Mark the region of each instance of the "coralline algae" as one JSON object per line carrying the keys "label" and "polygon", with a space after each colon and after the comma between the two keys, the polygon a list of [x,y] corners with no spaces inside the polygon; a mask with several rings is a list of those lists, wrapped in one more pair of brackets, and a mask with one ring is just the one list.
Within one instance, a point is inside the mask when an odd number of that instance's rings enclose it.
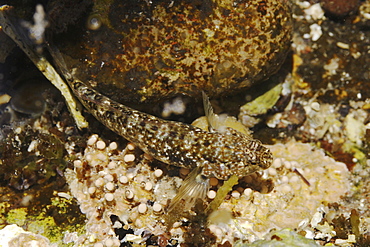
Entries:
{"label": "coralline algae", "polygon": [[[166,171],[149,166],[150,161],[137,154],[133,145],[129,144],[124,150],[118,149],[115,143],[106,144],[96,135],[92,135],[88,141],[88,145],[83,154],[76,154],[78,159],[74,161],[74,170],[67,170],[66,177],[72,192],[80,204],[81,211],[87,216],[86,235],[79,237],[77,243],[95,246],[119,246],[120,241],[142,244],[164,235],[170,240],[180,243],[184,242],[184,230],[180,223],[175,223],[168,234],[165,218],[166,210],[170,199],[174,197],[182,179],[178,177],[170,177]],[[310,145],[292,141],[286,144],[277,144],[269,147],[275,156],[274,164],[262,174],[253,174],[242,179],[236,187],[230,197],[223,202],[218,210],[224,214],[214,214],[209,218],[208,227],[212,234],[216,236],[216,243],[243,241],[252,241],[263,238],[271,229],[298,228],[303,230],[306,225],[301,222],[309,222],[319,208],[324,208],[329,203],[338,202],[343,195],[350,190],[349,173],[345,164],[335,161]],[[259,183],[260,179],[270,177],[276,186],[270,193],[262,186],[259,192],[250,188],[248,184]],[[125,229],[127,234],[117,234],[118,229]],[[116,219],[113,223],[112,218]]]}

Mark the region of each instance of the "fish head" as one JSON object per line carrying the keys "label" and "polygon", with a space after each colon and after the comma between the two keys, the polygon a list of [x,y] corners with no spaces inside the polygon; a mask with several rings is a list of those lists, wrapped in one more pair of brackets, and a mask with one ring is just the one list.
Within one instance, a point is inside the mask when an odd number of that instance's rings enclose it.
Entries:
{"label": "fish head", "polygon": [[273,157],[271,152],[267,147],[263,146],[261,142],[257,140],[248,140],[239,144],[240,148],[238,148],[232,156],[234,158],[223,161],[219,160],[216,162],[208,162],[203,165],[202,174],[207,177],[215,177],[222,180],[226,180],[232,175],[236,175],[240,178],[248,175],[254,172],[266,169],[270,167],[273,161]]}

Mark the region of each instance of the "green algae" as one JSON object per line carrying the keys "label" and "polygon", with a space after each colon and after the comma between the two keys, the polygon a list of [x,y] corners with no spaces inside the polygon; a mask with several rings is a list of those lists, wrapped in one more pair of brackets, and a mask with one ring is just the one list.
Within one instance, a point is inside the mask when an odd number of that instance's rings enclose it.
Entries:
{"label": "green algae", "polygon": [[64,234],[68,232],[75,232],[79,235],[84,234],[84,216],[79,211],[74,199],[73,198],[53,197],[50,204],[43,207],[39,211],[32,207],[23,207],[10,209],[10,204],[4,202],[0,204],[0,211],[2,216],[0,218],[0,229],[7,225],[14,224],[21,227],[25,230],[33,233],[42,235],[48,238],[52,243],[56,243],[60,246],[68,246],[68,244],[63,243]]}
{"label": "green algae", "polygon": [[206,210],[207,213],[209,214],[216,210],[224,200],[228,192],[229,193],[232,189],[232,187],[238,183],[238,178],[236,175],[232,175],[228,180],[224,182],[224,183],[218,190],[216,196],[212,202],[209,205]]}
{"label": "green algae", "polygon": [[257,98],[251,102],[249,102],[241,107],[241,111],[242,111],[246,114],[253,116],[264,114],[270,109],[274,106],[280,97],[283,88],[282,84],[278,84],[273,88]]}
{"label": "green algae", "polygon": [[18,224],[16,225],[21,226],[25,225],[26,222],[27,210],[26,208],[16,208],[18,209],[13,209],[8,212],[7,217],[7,222],[10,224]]}
{"label": "green algae", "polygon": [[63,238],[64,234],[64,229],[57,226],[56,222],[54,221],[53,217],[49,216],[47,216],[43,213],[42,213],[29,223],[27,227],[27,230],[31,232],[40,234],[48,238],[51,242],[56,243],[60,243]]}
{"label": "green algae", "polygon": [[290,229],[281,229],[283,230],[276,231],[270,234],[270,240],[258,240],[254,242],[251,244],[236,244],[235,247],[284,247],[288,246],[293,247],[315,247],[320,246],[314,240],[310,239],[308,239],[296,233]]}
{"label": "green algae", "polygon": [[0,228],[4,228],[1,226],[5,225],[6,221],[5,217],[3,217],[8,210],[11,205],[7,202],[1,202],[0,205]]}

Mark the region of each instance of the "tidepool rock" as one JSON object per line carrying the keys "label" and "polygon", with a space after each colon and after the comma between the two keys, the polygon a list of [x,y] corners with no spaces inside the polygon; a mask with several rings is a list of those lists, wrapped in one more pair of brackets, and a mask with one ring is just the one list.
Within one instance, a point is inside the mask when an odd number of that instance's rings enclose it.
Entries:
{"label": "tidepool rock", "polygon": [[91,8],[91,12],[82,18],[80,24],[71,25],[68,31],[54,36],[54,42],[61,51],[70,69],[76,68],[75,73],[79,79],[88,82],[102,93],[120,102],[151,102],[181,94],[200,98],[202,89],[211,97],[216,95],[227,94],[246,88],[269,77],[279,69],[290,46],[292,25],[289,7],[287,1],[275,0],[257,0],[223,1],[215,0],[199,1],[195,0],[175,1],[164,0],[158,1],[112,1],[96,2]]}

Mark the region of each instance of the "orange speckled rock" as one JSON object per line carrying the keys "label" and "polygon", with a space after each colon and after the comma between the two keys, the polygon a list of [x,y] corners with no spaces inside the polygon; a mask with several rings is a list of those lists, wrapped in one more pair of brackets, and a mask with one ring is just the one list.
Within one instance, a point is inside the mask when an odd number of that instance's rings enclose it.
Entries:
{"label": "orange speckled rock", "polygon": [[206,91],[209,96],[231,93],[244,88],[248,88],[256,82],[264,80],[277,71],[284,60],[290,45],[292,24],[288,2],[279,0],[259,0],[221,1],[215,0],[199,1],[195,0],[177,1],[164,0],[152,2],[138,0],[136,1],[105,1],[104,5],[97,3],[92,7],[91,15],[87,19],[90,24],[68,32],[74,33],[73,38],[67,33],[55,37],[55,42],[63,52],[69,68],[77,68],[77,77],[84,81],[88,81],[100,92],[120,102],[148,102],[181,94],[198,97],[201,91]]}

